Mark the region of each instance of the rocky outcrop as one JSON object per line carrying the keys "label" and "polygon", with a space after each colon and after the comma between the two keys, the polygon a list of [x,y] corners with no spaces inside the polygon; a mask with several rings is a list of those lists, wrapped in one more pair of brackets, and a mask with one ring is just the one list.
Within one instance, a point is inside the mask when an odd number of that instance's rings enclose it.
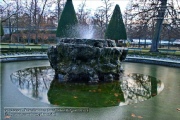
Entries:
{"label": "rocky outcrop", "polygon": [[104,40],[84,39],[61,39],[57,45],[52,47],[48,49],[48,56],[50,63],[51,67],[54,69],[56,74],[60,81],[84,82],[92,83],[96,83],[102,81],[107,81],[118,80],[120,76],[121,70],[121,63],[126,57],[127,52],[128,50],[124,48],[118,47],[116,47],[116,43],[112,40]]}

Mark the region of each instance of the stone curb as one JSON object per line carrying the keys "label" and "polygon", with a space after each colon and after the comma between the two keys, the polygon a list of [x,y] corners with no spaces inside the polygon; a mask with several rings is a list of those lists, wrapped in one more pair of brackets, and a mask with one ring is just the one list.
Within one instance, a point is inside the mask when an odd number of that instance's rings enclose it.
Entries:
{"label": "stone curb", "polygon": [[46,54],[42,55],[43,54],[39,55],[38,54],[36,55],[22,55],[14,56],[0,57],[0,61],[1,63],[8,62],[23,61],[38,60],[47,60],[48,58]]}
{"label": "stone curb", "polygon": [[129,62],[142,63],[152,64],[159,65],[168,66],[172,67],[176,67],[180,68],[180,61],[167,60],[161,59],[147,58],[133,57],[126,57],[125,62]]}
{"label": "stone curb", "polygon": [[[126,57],[126,58],[124,62],[128,62],[143,63],[151,64],[160,65],[174,67],[176,67],[180,68],[180,61],[167,60],[159,59],[149,58],[133,57]],[[47,60],[48,58],[46,54],[40,54],[35,55],[26,55],[10,56],[0,57],[0,62],[2,63],[7,62],[22,61],[38,60]]]}

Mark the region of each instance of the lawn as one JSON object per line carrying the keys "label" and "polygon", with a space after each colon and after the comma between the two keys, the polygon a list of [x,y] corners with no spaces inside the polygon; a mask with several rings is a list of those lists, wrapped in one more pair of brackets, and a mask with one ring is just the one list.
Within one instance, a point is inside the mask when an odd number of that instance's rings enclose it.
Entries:
{"label": "lawn", "polygon": [[156,53],[148,52],[151,50],[146,48],[146,49],[141,48],[143,49],[139,52],[140,51],[136,51],[130,50],[127,52],[130,54],[145,55],[149,55],[153,56],[160,55],[169,55],[180,56],[180,50],[176,50],[176,52],[174,53],[159,53],[161,52]]}
{"label": "lawn", "polygon": [[7,44],[3,43],[1,44],[0,45],[1,52],[2,54],[5,53],[12,53],[16,52],[14,53],[19,52],[33,52],[37,51],[42,52],[46,52],[48,48],[49,47],[52,45],[44,44],[31,44],[27,45],[23,44]]}
{"label": "lawn", "polygon": [[[42,52],[40,51],[45,52],[46,52],[49,46],[50,47],[51,45],[55,45],[53,44],[32,44],[26,45],[28,44],[23,44],[24,46],[25,47],[21,46],[9,46],[13,44],[3,43],[1,43],[0,45],[1,53],[17,52],[32,52],[37,51]],[[129,49],[128,54],[133,55],[143,55],[147,56],[145,55],[150,56],[175,56],[180,57],[180,50],[176,50],[176,52],[174,53],[155,53],[149,52],[150,48],[142,48],[142,50],[140,51],[136,51],[130,50]],[[22,45],[21,43],[20,45]]]}

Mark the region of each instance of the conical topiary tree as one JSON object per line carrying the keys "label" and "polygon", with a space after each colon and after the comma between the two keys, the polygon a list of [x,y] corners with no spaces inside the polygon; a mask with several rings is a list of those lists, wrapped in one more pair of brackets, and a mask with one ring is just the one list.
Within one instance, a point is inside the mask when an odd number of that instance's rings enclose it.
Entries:
{"label": "conical topiary tree", "polygon": [[76,16],[76,15],[72,1],[73,0],[67,0],[64,8],[59,21],[58,23],[58,27],[56,33],[56,37],[61,37],[59,38],[66,37],[73,37],[71,32],[75,32],[76,31],[71,31],[70,33],[70,29],[72,29],[72,27],[78,23]]}
{"label": "conical topiary tree", "polygon": [[2,27],[2,22],[0,20],[0,36],[3,36],[4,34],[3,25]]}
{"label": "conical topiary tree", "polygon": [[108,39],[116,40],[116,42],[121,39],[126,40],[127,38],[127,36],[125,26],[123,22],[122,16],[119,5],[116,5],[114,10],[113,13],[112,17],[111,18],[105,34],[105,37]]}

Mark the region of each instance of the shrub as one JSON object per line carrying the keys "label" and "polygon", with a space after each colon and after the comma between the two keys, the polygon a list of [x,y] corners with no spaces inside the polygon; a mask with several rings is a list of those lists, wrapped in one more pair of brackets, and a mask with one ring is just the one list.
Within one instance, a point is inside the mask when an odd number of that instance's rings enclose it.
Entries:
{"label": "shrub", "polygon": [[[58,27],[56,33],[56,37],[74,37],[69,35],[71,35],[70,29],[75,25],[78,23],[76,16],[76,15],[72,1],[73,0],[67,0],[64,8],[62,14],[58,23]],[[75,32],[74,30],[73,32]]]}
{"label": "shrub", "polygon": [[111,18],[105,34],[105,37],[108,39],[116,40],[116,42],[119,40],[126,40],[127,38],[125,26],[123,22],[122,16],[119,5],[116,5],[114,10],[113,13],[112,17]]}

